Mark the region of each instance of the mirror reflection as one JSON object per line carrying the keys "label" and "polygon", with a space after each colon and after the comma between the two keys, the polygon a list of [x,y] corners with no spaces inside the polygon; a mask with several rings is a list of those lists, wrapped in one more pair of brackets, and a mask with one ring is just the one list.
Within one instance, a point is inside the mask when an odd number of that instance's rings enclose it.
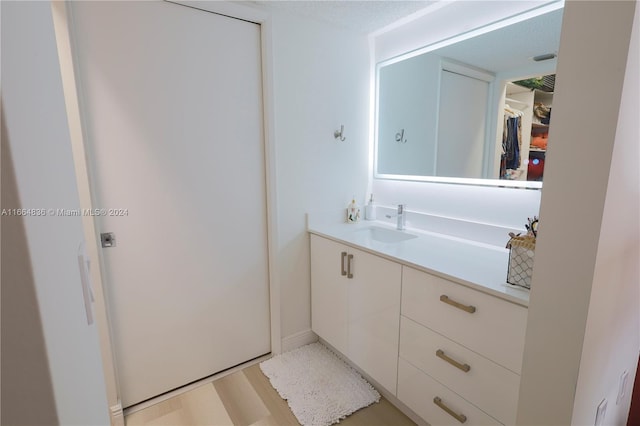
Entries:
{"label": "mirror reflection", "polygon": [[445,178],[465,178],[539,182],[543,177],[554,90],[556,65],[562,17],[562,8],[425,53],[407,55],[378,64],[375,176],[379,178],[425,180],[430,177]]}

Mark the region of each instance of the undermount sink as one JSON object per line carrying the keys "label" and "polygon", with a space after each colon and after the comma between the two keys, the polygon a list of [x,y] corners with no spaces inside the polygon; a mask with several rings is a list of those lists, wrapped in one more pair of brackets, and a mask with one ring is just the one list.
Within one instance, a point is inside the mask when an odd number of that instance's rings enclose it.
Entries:
{"label": "undermount sink", "polygon": [[362,233],[367,233],[369,237],[373,240],[380,242],[387,243],[397,243],[408,240],[413,239],[418,237],[412,234],[407,233],[403,231],[396,230],[375,226],[371,226],[360,230],[356,231]]}

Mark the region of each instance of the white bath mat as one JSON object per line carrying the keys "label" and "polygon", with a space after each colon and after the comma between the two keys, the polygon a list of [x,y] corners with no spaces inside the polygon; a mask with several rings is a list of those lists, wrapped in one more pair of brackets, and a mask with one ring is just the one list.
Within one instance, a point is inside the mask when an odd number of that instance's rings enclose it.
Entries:
{"label": "white bath mat", "polygon": [[351,367],[320,343],[314,343],[279,355],[261,363],[260,367],[280,396],[287,401],[294,415],[303,426],[328,426],[337,422],[358,410],[380,400],[380,394]]}

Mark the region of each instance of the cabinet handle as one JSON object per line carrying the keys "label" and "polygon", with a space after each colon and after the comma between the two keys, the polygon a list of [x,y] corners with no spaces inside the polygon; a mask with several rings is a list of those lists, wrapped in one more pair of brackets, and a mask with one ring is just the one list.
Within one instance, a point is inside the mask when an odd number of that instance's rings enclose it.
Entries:
{"label": "cabinet handle", "polygon": [[341,275],[346,277],[347,273],[344,266],[345,263],[345,259],[347,255],[347,252],[342,252],[341,255],[341,263],[340,261]]}
{"label": "cabinet handle", "polygon": [[350,253],[347,257],[347,278],[351,279],[352,277],[353,279],[353,274],[351,271],[352,261],[354,256],[351,254]]}
{"label": "cabinet handle", "polygon": [[439,349],[436,352],[436,356],[440,358],[466,373],[470,371],[471,367],[467,364],[463,364],[451,358],[445,354],[443,350]]}
{"label": "cabinet handle", "polygon": [[439,407],[457,420],[461,423],[465,423],[467,419],[467,417],[463,414],[459,414],[455,412],[447,406],[442,402],[441,398],[437,397],[434,397],[433,402]]}
{"label": "cabinet handle", "polygon": [[440,297],[440,301],[441,301],[469,313],[473,313],[476,312],[476,307],[471,305],[464,305],[460,303],[450,299],[449,297],[445,295],[441,295]]}

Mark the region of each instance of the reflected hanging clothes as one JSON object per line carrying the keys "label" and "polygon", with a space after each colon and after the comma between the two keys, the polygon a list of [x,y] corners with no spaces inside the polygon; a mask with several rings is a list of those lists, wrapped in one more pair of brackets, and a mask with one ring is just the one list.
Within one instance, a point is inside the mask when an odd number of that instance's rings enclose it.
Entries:
{"label": "reflected hanging clothes", "polygon": [[520,167],[521,161],[520,151],[521,149],[521,117],[522,113],[506,107],[505,109],[502,144],[502,150],[500,168],[500,179],[510,179],[510,175],[509,170],[516,170]]}

